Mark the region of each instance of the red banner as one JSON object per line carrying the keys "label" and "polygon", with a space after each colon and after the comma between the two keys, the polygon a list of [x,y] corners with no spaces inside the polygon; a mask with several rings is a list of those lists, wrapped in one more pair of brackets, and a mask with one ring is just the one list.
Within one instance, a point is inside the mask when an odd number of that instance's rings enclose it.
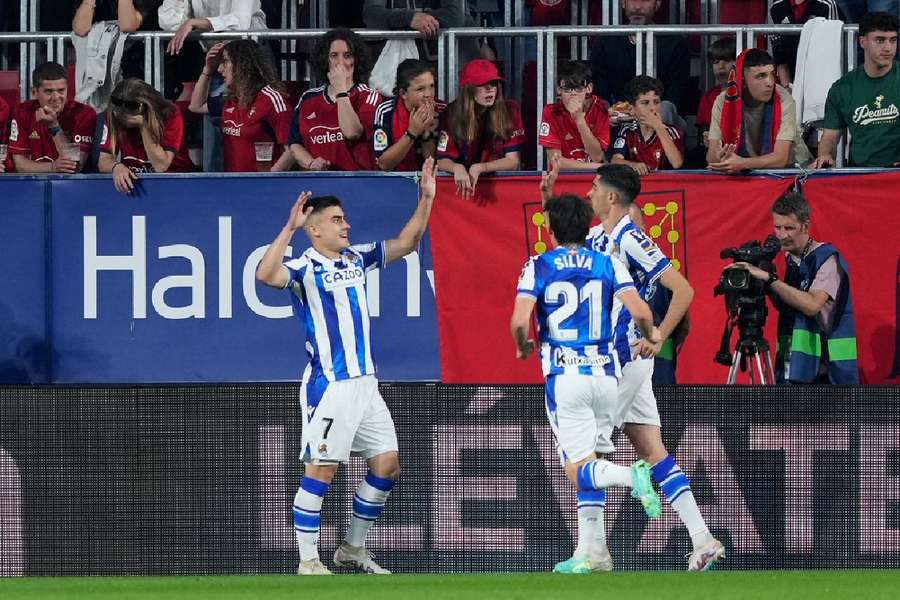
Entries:
{"label": "red banner", "polygon": [[[528,256],[542,251],[549,240],[542,224],[537,177],[482,179],[475,202],[456,197],[452,178],[441,178],[430,227],[434,260],[442,381],[449,383],[530,383],[542,381],[538,360],[517,361],[508,326],[519,273]],[[695,287],[695,297],[691,310],[691,332],[679,357],[678,380],[682,383],[724,383],[728,370],[712,361],[719,346],[725,319],[723,299],[711,293],[726,262],[718,257],[720,250],[754,239],[761,240],[772,232],[771,203],[792,184],[792,180],[768,177],[734,177],[709,174],[656,174],[642,179],[643,190],[638,200],[644,209],[646,230]],[[813,238],[834,243],[844,254],[850,266],[854,305],[856,309],[861,373],[864,383],[886,383],[891,370],[896,332],[896,279],[898,211],[885,209],[887,190],[900,189],[900,174],[816,178],[807,182],[805,190],[813,209]],[[555,191],[587,194],[593,175],[561,175]],[[777,314],[771,307],[766,336],[774,344]],[[779,270],[783,273],[783,260],[778,258]]]}

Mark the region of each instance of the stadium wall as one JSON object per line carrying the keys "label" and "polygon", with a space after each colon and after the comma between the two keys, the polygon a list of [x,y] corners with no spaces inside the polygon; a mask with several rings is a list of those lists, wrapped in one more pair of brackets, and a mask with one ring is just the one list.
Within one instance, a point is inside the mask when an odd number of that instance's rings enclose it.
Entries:
{"label": "stadium wall", "polygon": [[[8,386],[0,388],[0,575],[79,575],[291,572],[297,563],[290,508],[300,472],[298,459],[300,418],[296,385],[110,387]],[[658,389],[666,444],[690,478],[700,506],[713,532],[727,545],[730,569],[900,567],[900,401],[896,387],[799,387],[789,388],[681,386]],[[382,517],[371,532],[370,545],[382,564],[397,572],[543,571],[572,553],[575,498],[557,462],[544,412],[541,386],[453,386],[433,384],[383,384],[381,388],[398,428],[403,473]],[[648,523],[637,503],[618,489],[610,493],[606,516],[610,548],[619,569],[684,569],[688,535],[667,505],[662,518]],[[323,507],[322,555],[329,558],[346,528],[352,492],[365,470],[355,459],[339,476]],[[623,463],[634,459],[626,441],[614,458]]]}
{"label": "stadium wall", "polygon": [[[368,173],[267,176],[143,176],[133,197],[117,195],[106,176],[0,177],[0,253],[5,281],[0,288],[0,383],[70,384],[271,382],[296,380],[305,363],[287,294],[257,285],[252,275],[264,248],[283,224],[299,189],[343,198],[357,243],[394,237],[416,202],[416,182],[406,175]],[[508,333],[508,320],[518,274],[526,258],[546,243],[534,174],[483,178],[474,203],[457,198],[451,178],[441,178],[430,229],[417,253],[368,277],[368,292],[379,371],[383,380],[456,383],[540,383],[538,361],[515,361]],[[712,362],[725,319],[722,299],[711,295],[725,261],[719,259],[719,250],[771,233],[770,204],[794,179],[779,173],[744,178],[680,172],[644,177],[641,198],[649,233],[694,284],[693,328],[678,361],[680,383],[723,383],[727,369]],[[859,363],[863,383],[890,383],[900,376],[900,278],[900,254],[895,239],[900,226],[900,214],[889,201],[900,184],[900,172],[810,177],[803,188],[813,207],[813,236],[836,243],[850,265],[859,343]],[[557,190],[583,194],[590,186],[590,175],[562,175]],[[305,235],[295,236],[294,257],[305,248]],[[769,318],[768,339],[774,340],[775,318]]]}

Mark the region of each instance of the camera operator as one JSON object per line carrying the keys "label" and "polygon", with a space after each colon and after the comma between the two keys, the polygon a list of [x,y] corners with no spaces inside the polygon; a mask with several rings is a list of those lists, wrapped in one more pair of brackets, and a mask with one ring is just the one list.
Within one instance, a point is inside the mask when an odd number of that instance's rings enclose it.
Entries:
{"label": "camera operator", "polygon": [[859,384],[855,331],[848,268],[842,256],[831,244],[814,241],[810,236],[810,208],[801,193],[787,192],[777,199],[772,208],[775,234],[785,252],[786,266],[784,281],[779,280],[776,274],[744,262],[735,263],[726,268],[744,268],[753,278],[763,281],[779,313],[776,381],[780,383],[816,383]]}

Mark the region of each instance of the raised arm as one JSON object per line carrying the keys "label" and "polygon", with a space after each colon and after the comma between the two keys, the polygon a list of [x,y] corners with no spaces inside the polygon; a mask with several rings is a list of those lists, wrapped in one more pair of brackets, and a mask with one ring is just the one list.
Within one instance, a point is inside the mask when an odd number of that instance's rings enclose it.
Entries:
{"label": "raised arm", "polygon": [[419,200],[416,208],[412,216],[400,232],[397,237],[386,242],[386,255],[385,262],[389,263],[408,254],[417,249],[420,240],[426,229],[436,191],[435,169],[435,162],[433,158],[428,158],[424,163],[419,186]]}
{"label": "raised arm", "polygon": [[284,252],[290,243],[295,231],[304,225],[309,215],[309,209],[306,205],[306,201],[312,196],[312,192],[306,191],[299,195],[292,208],[288,221],[267,249],[256,270],[256,279],[268,286],[281,289],[287,285],[289,278],[289,270],[283,265]]}

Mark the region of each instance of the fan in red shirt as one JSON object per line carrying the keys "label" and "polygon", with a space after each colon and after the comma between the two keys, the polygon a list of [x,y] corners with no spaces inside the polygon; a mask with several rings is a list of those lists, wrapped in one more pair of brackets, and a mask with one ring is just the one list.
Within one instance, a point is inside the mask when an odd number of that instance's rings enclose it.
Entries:
{"label": "fan in red shirt", "polygon": [[66,69],[57,63],[47,62],[37,66],[32,73],[32,100],[26,101],[15,107],[10,123],[9,152],[11,159],[8,164],[21,173],[76,173],[82,170],[90,153],[96,126],[96,113],[90,106],[67,99],[68,90]]}
{"label": "fan in red shirt", "polygon": [[701,138],[703,146],[708,146],[708,134],[711,122],[712,109],[719,94],[723,92],[727,84],[729,73],[734,66],[736,58],[736,43],[734,38],[721,38],[710,45],[707,53],[716,81],[716,85],[704,94],[699,102],[695,123]]}
{"label": "fan in red shirt", "polygon": [[349,29],[335,28],[321,38],[312,52],[311,65],[319,79],[328,81],[327,85],[309,90],[303,94],[294,112],[290,128],[289,142],[292,155],[303,169],[312,171],[335,170],[350,171],[373,170],[377,168],[368,133],[374,120],[376,107],[383,101],[382,95],[365,84],[371,71],[371,64],[366,46],[361,38]]}
{"label": "fan in red shirt", "polygon": [[650,171],[681,168],[684,161],[684,142],[682,133],[677,127],[666,125],[660,117],[659,110],[663,95],[663,84],[657,79],[641,74],[628,82],[624,91],[626,99],[631,104],[635,120],[623,126],[613,145],[611,162],[627,164],[636,170],[639,175],[647,175]]}
{"label": "fan in red shirt", "polygon": [[[271,63],[262,54],[258,44],[251,40],[237,40],[224,44],[215,44],[206,55],[206,63],[192,93],[190,111],[221,119],[224,168],[225,172],[288,171],[295,161],[286,150],[291,114],[284,87]],[[209,97],[210,74],[217,69],[225,83],[227,94]]]}
{"label": "fan in red shirt", "polygon": [[7,155],[8,147],[8,136],[10,113],[9,106],[1,96],[0,99],[0,146],[3,146],[0,149],[0,173],[6,172],[6,168],[5,164],[8,157]]}
{"label": "fan in red shirt", "polygon": [[103,130],[98,165],[100,172],[112,174],[114,185],[120,193],[131,194],[139,173],[189,172],[197,170],[189,158],[185,142],[183,118],[178,108],[143,80],[131,78],[118,83],[110,96],[110,104]]}
{"label": "fan in red shirt", "polygon": [[610,140],[609,114],[606,102],[594,96],[590,68],[581,62],[569,61],[561,65],[558,72],[556,91],[560,98],[556,103],[545,105],[539,131],[539,142],[547,151],[548,162],[558,160],[561,169],[573,169],[594,170],[606,162],[604,151],[608,148]]}
{"label": "fan in red shirt", "polygon": [[415,59],[406,59],[398,65],[394,97],[386,100],[377,107],[371,137],[377,164],[383,171],[417,171],[421,169],[425,159],[435,155],[437,121],[446,107],[446,103],[435,99],[435,77],[433,67],[426,61]]}
{"label": "fan in red shirt", "polygon": [[453,173],[458,193],[466,197],[473,195],[480,175],[484,173],[519,169],[521,152],[526,139],[518,104],[514,101],[504,99],[500,82],[502,78],[494,63],[484,59],[476,59],[466,64],[460,74],[458,98],[449,104],[442,120],[442,125],[437,147],[438,167],[445,171]]}

